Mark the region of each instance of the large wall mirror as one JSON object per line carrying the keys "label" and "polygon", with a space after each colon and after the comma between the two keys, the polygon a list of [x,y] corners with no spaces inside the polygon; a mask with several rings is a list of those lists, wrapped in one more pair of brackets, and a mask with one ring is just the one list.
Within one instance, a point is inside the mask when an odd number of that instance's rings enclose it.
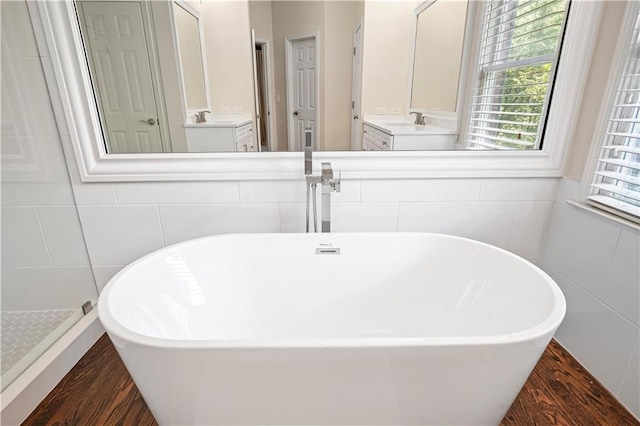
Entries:
{"label": "large wall mirror", "polygon": [[[419,88],[439,60],[424,54],[421,26],[441,6],[460,6],[458,2],[440,0],[423,3],[408,1],[297,2],[293,1],[223,1],[69,0],[62,2],[38,2],[30,5],[31,19],[42,35],[39,45],[51,55],[53,66],[47,82],[61,100],[81,178],[88,181],[121,180],[194,179],[294,178],[300,173],[295,135],[301,128],[312,127],[319,159],[338,161],[348,176],[438,176],[555,174],[564,155],[563,143],[570,134],[584,80],[600,10],[598,2],[573,2],[565,31],[566,0],[537,3],[533,1],[487,2],[501,10],[489,13],[476,2],[468,2],[465,22],[456,24],[463,34],[457,90],[450,90],[448,106],[428,104]],[[536,101],[505,110],[504,100],[529,97],[516,77],[526,76],[555,88],[546,123],[535,123],[530,119],[547,99],[536,90]],[[566,34],[559,66],[554,61],[554,47],[542,42],[543,49],[530,49],[532,34],[545,41],[551,32]],[[545,128],[544,145],[530,141],[533,127]],[[481,28],[492,28],[502,42],[488,41]],[[534,72],[546,69],[557,78],[545,82]],[[424,146],[423,135],[439,139],[438,146]],[[113,37],[122,45],[119,54],[106,42]],[[138,38],[138,47],[123,47],[126,42]],[[106,124],[108,115],[122,129]],[[487,27],[482,25],[486,16],[493,20]],[[290,90],[291,84],[302,89],[296,94]],[[122,6],[126,11],[113,12],[113,6]],[[446,111],[454,100],[456,111]],[[524,145],[530,153],[516,152]],[[302,107],[314,113],[309,119]]]}
{"label": "large wall mirror", "polygon": [[[492,149],[539,149],[564,26],[568,0],[488,2],[489,12],[474,32],[475,3],[464,0],[390,1],[284,1],[244,0],[240,1],[138,0],[76,0],[78,16],[108,153],[217,152],[266,152],[301,151],[306,128],[312,129],[314,150],[341,151]],[[471,55],[473,41],[480,43]],[[466,83],[473,92],[465,92]]]}
{"label": "large wall mirror", "polygon": [[[77,13],[100,115],[107,153],[301,151],[304,128],[312,128],[315,151],[376,150],[378,138],[396,140],[379,149],[422,150],[459,148],[459,113],[456,109],[459,89],[466,76],[461,74],[464,48],[470,49],[471,14],[465,1],[429,0],[424,3],[409,1],[211,1],[205,2],[182,0],[147,1],[76,0]],[[427,143],[431,139],[445,137],[448,142],[444,147]],[[425,118],[414,122],[409,112],[420,113]],[[451,114],[432,116],[437,111]]]}

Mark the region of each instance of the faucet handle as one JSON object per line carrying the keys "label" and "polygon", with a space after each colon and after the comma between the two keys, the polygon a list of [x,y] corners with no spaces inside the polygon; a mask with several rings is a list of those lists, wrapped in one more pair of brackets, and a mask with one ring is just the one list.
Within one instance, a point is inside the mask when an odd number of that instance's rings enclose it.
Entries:
{"label": "faucet handle", "polygon": [[334,180],[334,184],[333,184],[335,192],[340,192],[341,188],[341,170],[338,171],[338,176],[337,180]]}

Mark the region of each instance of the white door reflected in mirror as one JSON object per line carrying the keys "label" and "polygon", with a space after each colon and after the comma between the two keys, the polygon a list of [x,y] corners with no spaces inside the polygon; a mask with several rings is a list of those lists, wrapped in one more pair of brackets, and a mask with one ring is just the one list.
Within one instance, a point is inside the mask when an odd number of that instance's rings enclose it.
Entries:
{"label": "white door reflected in mirror", "polygon": [[151,70],[157,65],[151,63],[151,52],[153,48],[145,34],[145,28],[152,19],[148,9],[135,3],[102,1],[77,2],[87,52],[87,58],[94,72],[95,92],[99,102],[102,122],[108,152],[117,153],[164,152],[165,148],[160,128],[157,124],[160,106],[156,102],[160,95],[155,89],[159,84],[159,75]]}

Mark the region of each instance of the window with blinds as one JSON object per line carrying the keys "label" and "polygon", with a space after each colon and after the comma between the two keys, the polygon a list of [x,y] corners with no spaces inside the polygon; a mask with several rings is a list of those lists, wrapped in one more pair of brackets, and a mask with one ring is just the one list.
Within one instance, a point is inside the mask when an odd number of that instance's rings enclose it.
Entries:
{"label": "window with blinds", "polygon": [[488,0],[484,11],[478,72],[469,113],[466,143],[469,149],[514,150],[539,149],[548,107],[568,9],[568,0]]}
{"label": "window with blinds", "polygon": [[638,5],[633,9],[634,25],[629,29],[631,33],[624,51],[616,80],[617,86],[613,99],[608,120],[599,153],[588,202],[593,205],[640,223],[640,13]]}

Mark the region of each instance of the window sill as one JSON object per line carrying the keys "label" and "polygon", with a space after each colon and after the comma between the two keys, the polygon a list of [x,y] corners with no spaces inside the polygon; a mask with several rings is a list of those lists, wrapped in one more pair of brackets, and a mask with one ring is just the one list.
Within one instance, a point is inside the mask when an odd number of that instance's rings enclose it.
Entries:
{"label": "window sill", "polygon": [[640,231],[640,225],[628,220],[603,210],[594,207],[583,202],[572,200],[566,200],[566,203],[571,206],[581,209],[609,220],[632,229],[636,231]]}

